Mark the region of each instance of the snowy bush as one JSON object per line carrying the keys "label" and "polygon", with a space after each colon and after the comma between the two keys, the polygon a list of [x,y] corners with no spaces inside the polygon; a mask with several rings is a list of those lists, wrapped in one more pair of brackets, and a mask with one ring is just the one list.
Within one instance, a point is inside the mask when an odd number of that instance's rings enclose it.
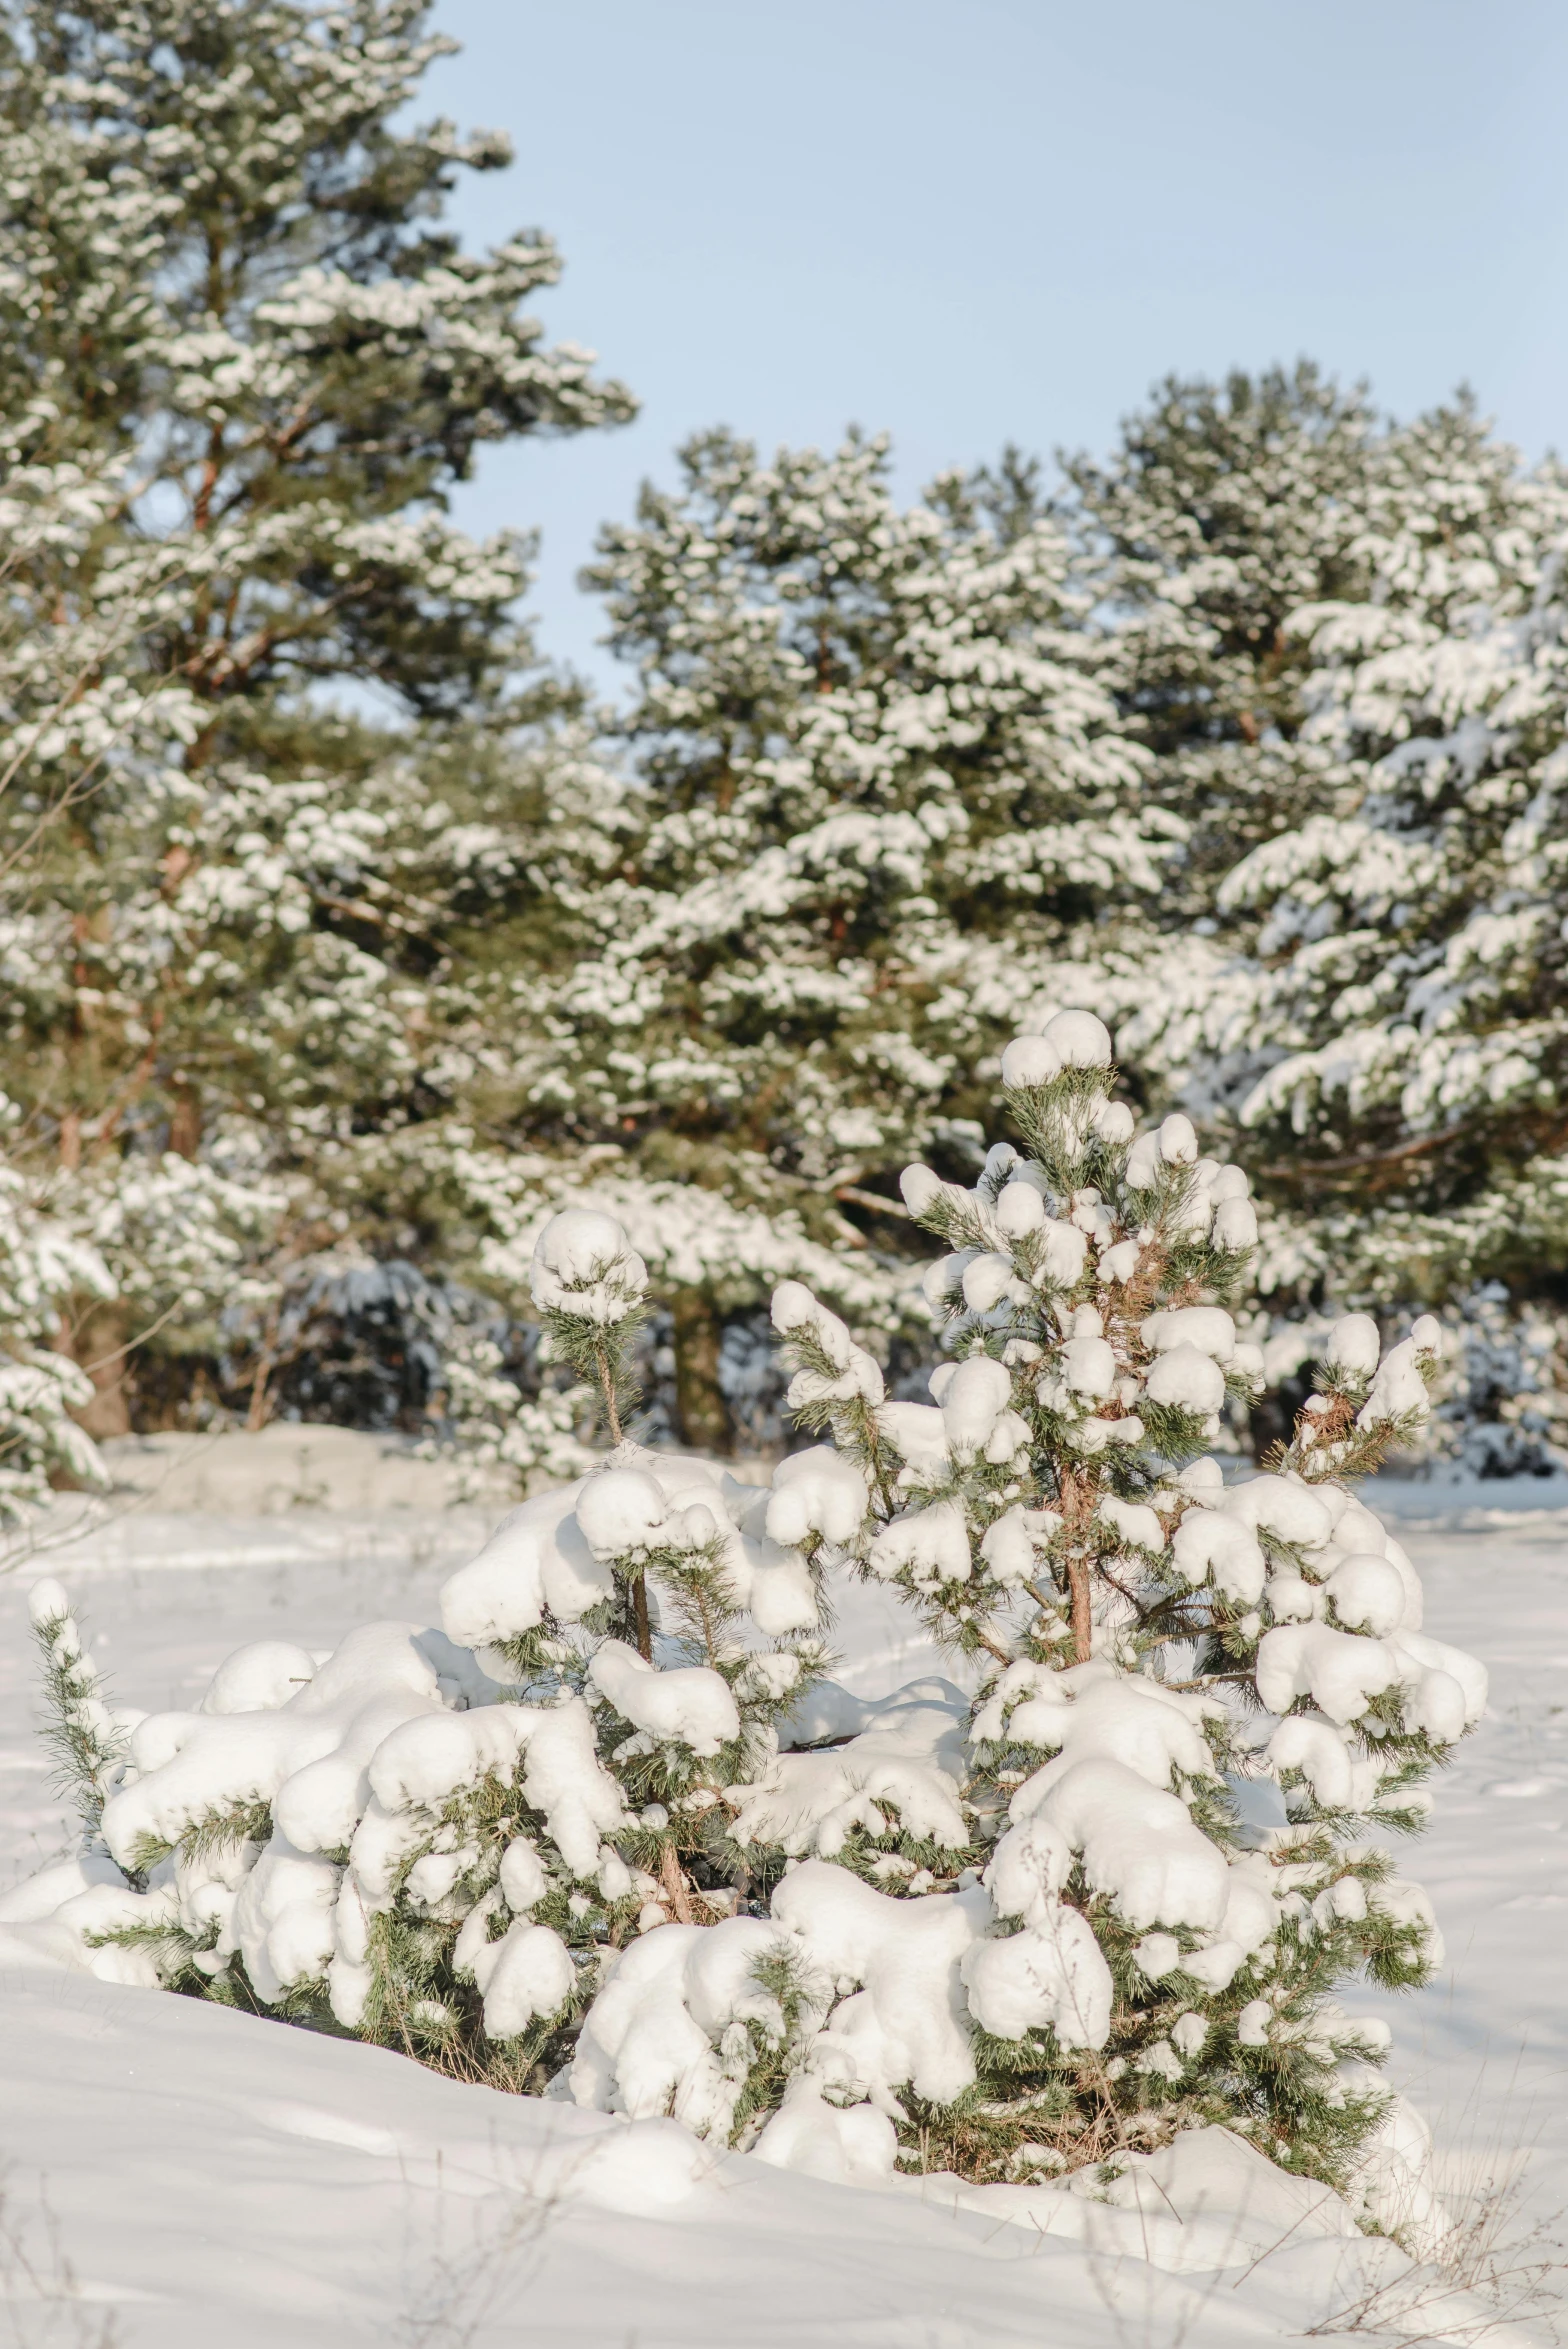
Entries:
{"label": "snowy bush", "polygon": [[[1444,1363],[1430,1418],[1393,1463],[1397,1471],[1447,1480],[1455,1476],[1488,1479],[1553,1476],[1568,1470],[1568,1316],[1526,1299],[1514,1300],[1502,1282],[1486,1282],[1446,1306],[1441,1315]],[[1261,1338],[1267,1390],[1262,1408],[1251,1415],[1254,1442],[1275,1432],[1308,1392],[1310,1366],[1321,1358],[1337,1319],[1329,1312],[1256,1318],[1253,1332]],[[1385,1332],[1393,1325],[1387,1312],[1377,1317]]]}
{"label": "snowy bush", "polygon": [[96,1446],[71,1416],[92,1401],[93,1385],[85,1371],[58,1349],[62,1304],[73,1295],[106,1300],[116,1295],[114,1281],[100,1254],[51,1211],[52,1202],[11,1165],[0,1162],[0,1526],[15,1525],[48,1499],[53,1480],[94,1488],[105,1481]]}
{"label": "snowy bush", "polygon": [[[1396,1873],[1382,1839],[1420,1826],[1427,1776],[1483,1710],[1482,1668],[1421,1630],[1421,1589],[1405,1554],[1348,1484],[1423,1420],[1440,1331],[1428,1320],[1386,1352],[1365,1316],[1334,1326],[1318,1386],[1271,1472],[1229,1487],[1202,1448],[1263,1368],[1233,1320],[1256,1229],[1243,1175],[1202,1156],[1184,1117],[1135,1135],[1097,1018],[1069,1011],[1008,1047],[1003,1074],[1013,1128],[969,1190],[914,1165],[903,1180],[911,1213],[947,1244],[926,1278],[946,1354],[925,1402],[890,1399],[874,1356],[798,1281],[775,1293],[795,1419],[819,1438],[754,1488],[702,1459],[642,1451],[622,1435],[645,1266],[619,1223],[594,1207],[561,1212],[538,1235],[533,1291],[558,1353],[599,1395],[614,1448],[591,1473],[514,1511],[442,1592],[440,1629],[372,1623],[323,1658],[280,1640],[238,1650],[193,1711],[134,1718],[104,1704],[57,1585],[33,1593],[58,1738],[84,1801],[84,1853],[0,1904],[0,1920],[45,1958],[318,2021],[407,2050],[443,2068],[634,2116],[663,2113],[778,2162],[851,2178],[917,2166],[1018,2181],[1135,2159],[1181,2131],[1224,2123],[1279,2162],[1347,2186],[1377,2223],[1394,2224],[1379,2155],[1390,2107],[1375,2070],[1389,2033],[1333,2004],[1335,1982],[1359,1971],[1391,1989],[1422,1982],[1441,1951],[1426,1895]],[[962,1662],[974,1695],[936,1678],[866,1702],[825,1678],[830,1577],[846,1568],[892,1586]]]}
{"label": "snowy bush", "polygon": [[958,1966],[968,2006],[963,2086],[932,2090],[913,2072],[859,2073],[873,2096],[897,2087],[900,2123],[940,2166],[1011,2175],[1096,2161],[1209,2119],[1248,2129],[1275,2158],[1341,2177],[1376,2108],[1363,2068],[1382,2027],[1350,2023],[1327,1998],[1335,1980],[1361,1968],[1391,1987],[1421,1981],[1437,1953],[1429,1908],[1367,1833],[1409,1831],[1425,1813],[1424,1777],[1485,1703],[1480,1668],[1422,1634],[1419,1583],[1398,1544],[1346,1487],[1423,1421],[1441,1333],[1429,1319],[1385,1355],[1371,1320],[1347,1315],[1332,1331],[1321,1381],[1272,1473],[1227,1489],[1214,1462],[1192,1457],[1217,1435],[1226,1398],[1251,1399],[1263,1365],[1232,1319],[1257,1227],[1242,1174],[1203,1158],[1182,1116],[1134,1139],[1130,1112],[1110,1101],[1109,1037],[1092,1016],[1069,1012],[1009,1048],[1002,1073],[1026,1157],[999,1143],[972,1192],[912,1167],[903,1190],[915,1216],[949,1245],[926,1282],[953,1358],[933,1375],[931,1404],[889,1403],[838,1327],[802,1294],[782,1293],[775,1310],[798,1365],[792,1401],[866,1477],[874,1502],[859,1554],[981,1671],[960,1781],[966,1848],[864,1834],[832,1855],[918,1891],[945,1875],[976,1908]]}
{"label": "snowy bush", "polygon": [[[443,1629],[367,1624],[324,1659],[282,1640],[262,1642],[230,1657],[193,1713],[134,1719],[105,1706],[57,1585],[39,1585],[32,1606],[47,1662],[54,1729],[90,1830],[84,1858],[35,1886],[50,1948],[74,1949],[110,1978],[165,1982],[360,2032],[462,2073],[539,2086],[571,2052],[590,2008],[577,2087],[615,2061],[604,2040],[617,2009],[592,2005],[612,1954],[656,1925],[729,1926],[690,1966],[710,2011],[733,1975],[726,2053],[713,2061],[712,2110],[690,2088],[682,2108],[708,2127],[758,2059],[777,2069],[783,2022],[800,2004],[788,1965],[766,1995],[749,1978],[771,1927],[735,1912],[752,1879],[724,1790],[753,1783],[778,1751],[773,1725],[822,1668],[816,1574],[804,1550],[770,1541],[760,1518],[770,1501],[704,1463],[619,1444],[592,1476],[521,1506],[443,1592]],[[546,1226],[535,1254],[535,1294],[560,1356],[593,1376],[617,1440],[646,1273],[618,1225],[592,1210],[573,1210]],[[622,2066],[655,2061],[669,1995],[658,1990],[655,2015],[635,2019]],[[648,1973],[629,1962],[617,1999]],[[851,1531],[865,1510],[858,1482]]]}

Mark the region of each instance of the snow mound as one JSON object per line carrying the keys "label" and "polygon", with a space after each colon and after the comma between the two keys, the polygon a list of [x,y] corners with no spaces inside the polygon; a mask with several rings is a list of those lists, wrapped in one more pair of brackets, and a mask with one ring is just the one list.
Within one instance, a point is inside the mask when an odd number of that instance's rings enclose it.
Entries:
{"label": "snow mound", "polygon": [[1534,2338],[1462,2294],[1446,2294],[1434,2325],[1433,2278],[1388,2242],[1360,2238],[1341,2199],[1281,2173],[1223,2130],[1197,2132],[1090,2193],[891,2177],[875,2160],[887,2124],[867,2106],[842,2115],[808,2090],[771,2127],[792,2127],[791,2166],[715,2151],[668,2118],[630,2120],[455,2083],[379,2049],[295,2032],[232,2011],[80,1981],[68,1996],[40,1977],[0,1983],[0,2082],[15,2143],[27,2151],[8,2176],[7,2218],[34,2259],[70,2258],[82,2300],[111,2315],[127,2348],[339,2349],[349,2332],[392,2338],[455,2300],[476,2349],[498,2349],[514,2338],[521,2299],[540,2339],[644,2340],[689,2349],[733,2349],[739,2307],[750,2339],[790,2349],[846,2338],[846,2308],[872,2310],[868,2343],[920,2340],[936,2320],[996,2349],[1200,2341],[1209,2349],[1294,2341],[1378,2289],[1391,2335],[1483,2336],[1509,2349]]}

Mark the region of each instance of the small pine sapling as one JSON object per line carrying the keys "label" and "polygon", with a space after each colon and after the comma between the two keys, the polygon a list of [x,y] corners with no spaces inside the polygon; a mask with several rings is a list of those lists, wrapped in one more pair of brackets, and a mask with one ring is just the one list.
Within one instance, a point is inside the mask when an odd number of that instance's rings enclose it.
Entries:
{"label": "small pine sapling", "polygon": [[[888,1888],[990,1896],[959,1966],[973,2027],[969,2078],[944,2101],[902,2090],[895,2114],[906,2161],[986,2178],[1044,2176],[1148,2149],[1186,2128],[1222,2122],[1295,2170],[1344,2184],[1386,2100],[1368,2063],[1388,2045],[1384,2025],[1351,2020],[1331,2002],[1334,1984],[1359,1970],[1391,1988],[1424,1981],[1439,1950],[1429,1905],[1367,1833],[1415,1828],[1427,1801],[1421,1783],[1481,1712],[1486,1680],[1475,1661],[1421,1635],[1420,1584],[1398,1544],[1348,1488],[1424,1417],[1440,1336],[1430,1319],[1380,1360],[1376,1325],[1355,1315],[1337,1325],[1317,1392],[1269,1472],[1230,1486],[1203,1448],[1259,1386],[1262,1360],[1235,1329],[1257,1227],[1243,1172],[1203,1157],[1185,1116],[1143,1134],[1112,1093],[1111,1040],[1093,1015],[1069,1011],[1006,1050],[1005,1102],[1024,1149],[997,1143],[972,1190],[916,1165],[902,1179],[910,1213],[947,1245],[925,1282],[949,1358],[930,1377],[931,1403],[884,1400],[876,1369],[793,1283],[776,1300],[798,1411],[863,1477],[871,1499],[858,1551],[863,1573],[893,1585],[980,1677],[957,1788],[966,1828],[911,1882],[869,1848],[838,1854]],[[798,1759],[775,1765],[780,1794]]]}
{"label": "small pine sapling", "polygon": [[[58,1586],[41,1586],[36,1600],[61,1742],[107,1852],[125,1873],[83,1938],[96,1966],[390,2044],[456,2076],[536,2090],[558,2076],[581,2102],[617,2105],[621,2081],[668,2038],[668,1967],[700,1944],[686,1996],[713,2029],[696,2070],[684,2045],[680,2113],[700,2127],[759,2128],[813,2006],[814,1984],[765,1920],[767,1889],[784,1858],[734,1835],[746,1788],[776,1755],[778,1726],[824,1669],[821,1541],[785,1548],[765,1530],[774,1497],[702,1462],[644,1451],[624,1434],[637,1395],[627,1356],[644,1310],[645,1271],[618,1224],[574,1209],[552,1219],[535,1250],[535,1294],[556,1351],[596,1385],[614,1447],[592,1474],[516,1508],[443,1592],[444,1630],[367,1623],[322,1662],[284,1641],[260,1642],[228,1658],[194,1711],[141,1721],[122,1760]],[[859,1479],[846,1517],[853,1531],[866,1505]]]}
{"label": "small pine sapling", "polygon": [[29,1593],[29,1619],[41,1661],[41,1689],[44,1707],[43,1738],[56,1757],[55,1790],[70,1801],[81,1822],[84,1849],[101,1851],[102,1812],[118,1781],[126,1755],[125,1733],[104,1696],[102,1679],[87,1656],[67,1594],[58,1582],[48,1577],[34,1584]]}

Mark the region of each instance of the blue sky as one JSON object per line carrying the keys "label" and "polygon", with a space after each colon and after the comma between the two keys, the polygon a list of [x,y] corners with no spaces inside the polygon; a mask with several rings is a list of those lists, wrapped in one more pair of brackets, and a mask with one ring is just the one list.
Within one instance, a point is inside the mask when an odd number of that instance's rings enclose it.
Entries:
{"label": "blue sky", "polygon": [[601,518],[626,514],[643,475],[668,476],[673,446],[698,426],[721,421],[763,442],[831,442],[849,420],[892,431],[906,490],[946,464],[982,461],[1010,438],[1032,449],[1105,445],[1157,377],[1312,356],[1405,414],[1466,381],[1529,455],[1568,444],[1568,142],[1562,133],[1568,15],[1560,0],[1078,0],[793,0],[438,0],[436,22],[464,45],[430,77],[430,107],[513,134],[515,167],[465,184],[455,214],[471,243],[542,224],[564,247],[566,278],[540,305],[551,337],[586,342],[643,400],[640,422],[616,433],[490,452],[457,508],[468,527],[538,527],[545,535],[534,602],[543,646],[607,679],[597,606],[573,584]]}

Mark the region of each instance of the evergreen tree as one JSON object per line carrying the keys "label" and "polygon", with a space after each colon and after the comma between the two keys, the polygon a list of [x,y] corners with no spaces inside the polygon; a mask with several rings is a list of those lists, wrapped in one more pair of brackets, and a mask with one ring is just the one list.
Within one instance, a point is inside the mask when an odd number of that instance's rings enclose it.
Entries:
{"label": "evergreen tree", "polygon": [[[6,1443],[19,1506],[43,1496],[45,1475],[68,1482],[98,1481],[93,1448],[63,1416],[69,1407],[95,1433],[119,1432],[126,1303],[116,1276],[123,1255],[75,1184],[81,1144],[80,1120],[65,1100],[50,1103],[53,1149],[40,1153],[24,1112],[29,1074],[48,1102],[58,1063],[70,1055],[82,1067],[100,1062],[113,1006],[84,982],[96,924],[86,907],[48,904],[50,881],[69,864],[70,835],[96,801],[155,806],[176,777],[197,721],[190,696],[164,679],[129,673],[123,659],[146,605],[135,565],[106,562],[90,599],[72,594],[119,495],[116,482],[69,463],[12,466],[0,497],[0,840],[0,885],[11,916],[0,928],[0,966],[6,982],[6,1074],[22,1101],[1,1097],[8,1271],[1,1315],[14,1395],[32,1398]],[[138,1285],[158,1288],[174,1257],[199,1255],[210,1220],[199,1208],[183,1219],[153,1218],[161,1236],[146,1253]],[[34,1406],[47,1398],[52,1434],[31,1425]],[[111,1095],[106,1121],[112,1132],[128,1099]],[[62,977],[79,989],[66,1015],[59,996]],[[51,1031],[44,1004],[62,1024]]]}
{"label": "evergreen tree", "polygon": [[[1092,1014],[1067,1012],[1010,1045],[1002,1063],[1007,1104],[1025,1152],[998,1142],[970,1191],[915,1165],[903,1177],[911,1211],[949,1246],[926,1279],[952,1358],[931,1376],[932,1404],[888,1403],[845,1359],[837,1331],[804,1293],[775,1300],[804,1415],[862,1470],[872,1499],[864,1568],[903,1589],[930,1627],[981,1669],[964,1791],[972,1858],[990,1901],[959,1961],[974,2031],[961,2092],[900,2087],[898,2122],[929,2163],[979,2175],[1053,2174],[1220,2120],[1302,2172],[1344,2181],[1377,2111],[1376,2081],[1360,2061],[1387,2037],[1344,2016],[1328,1994],[1353,1969],[1394,1988],[1424,1980],[1438,1946],[1424,1894],[1398,1881],[1364,1825],[1408,1833],[1428,1805],[1421,1783],[1482,1710],[1486,1678],[1474,1661],[1422,1636],[1420,1587],[1402,1551],[1347,1487],[1424,1420],[1440,1335],[1430,1318],[1382,1358],[1375,1323],[1353,1315],[1335,1325],[1319,1385],[1268,1473],[1226,1489],[1216,1463],[1193,1458],[1218,1432],[1227,1395],[1248,1399],[1262,1368],[1233,1321],[1257,1227],[1242,1170],[1200,1156],[1193,1125],[1178,1113],[1135,1138],[1131,1112],[1111,1099],[1110,1036]],[[847,2032],[813,2058],[819,2076],[871,2077]],[[880,1875],[875,1829],[836,1856]],[[906,1858],[934,1864],[917,1832]]]}
{"label": "evergreen tree", "polygon": [[515,540],[475,548],[445,521],[441,502],[483,443],[536,430],[578,430],[631,412],[624,390],[594,381],[582,351],[542,349],[538,323],[519,307],[560,270],[548,239],[522,235],[483,257],[465,256],[438,217],[458,167],[494,169],[510,156],[494,133],[464,141],[449,124],[393,128],[429,63],[452,45],[426,33],[420,0],[366,0],[333,10],[301,0],[240,7],[217,0],[127,0],[54,10],[16,0],[4,88],[11,165],[5,190],[10,387],[3,407],[16,433],[62,457],[137,453],[126,522],[168,547],[190,585],[157,619],[162,663],[210,705],[200,755],[253,750],[277,725],[296,760],[311,711],[287,689],[346,677],[386,687],[418,711],[456,712],[497,691],[518,660],[519,638],[502,618],[523,583]]}
{"label": "evergreen tree", "polygon": [[[1109,549],[1108,580],[1125,613],[1128,718],[1156,755],[1159,788],[1193,827],[1167,906],[1201,918],[1148,967],[1121,975],[1119,1044],[1155,1098],[1177,1099],[1253,1169],[1270,1212],[1261,1278],[1276,1307],[1312,1319],[1301,1344],[1309,1352],[1337,1305],[1448,1304],[1467,1335],[1463,1391],[1443,1413],[1446,1442],[1495,1408],[1496,1281],[1529,1313],[1562,1307],[1560,889],[1552,849],[1556,751],[1563,738],[1561,616],[1556,599],[1563,492],[1552,470],[1530,478],[1465,399],[1400,427],[1305,370],[1215,387],[1172,383],[1108,469],[1074,468],[1082,505]],[[1506,1410],[1545,1377],[1544,1443],[1553,1411],[1538,1339],[1521,1336],[1504,1375]],[[1499,1432],[1474,1438],[1492,1464],[1551,1457]]]}
{"label": "evergreen tree", "polygon": [[1213,887],[1246,850],[1292,821],[1311,782],[1293,751],[1307,714],[1302,692],[1308,654],[1287,624],[1299,606],[1359,592],[1369,576],[1360,538],[1379,491],[1389,434],[1360,387],[1347,392],[1306,361],[1292,371],[1234,372],[1223,383],[1169,377],[1146,409],[1128,417],[1111,459],[1069,458],[1065,468],[1084,552],[1121,619],[1119,695],[1132,730],[1153,755],[1158,795],[1193,827],[1164,902],[1173,925],[1213,915]]}
{"label": "evergreen tree", "polygon": [[[0,442],[12,516],[49,491],[59,527],[8,535],[11,632],[37,649],[33,712],[67,696],[31,786],[5,800],[3,943],[11,990],[3,1081],[25,1115],[19,1138],[83,1175],[82,1215],[113,1252],[155,1170],[188,1193],[165,1153],[197,1167],[225,1276],[196,1295],[159,1283],[143,1326],[178,1319],[178,1343],[210,1366],[222,1290],[267,1264],[373,1228],[376,1141],[452,1112],[485,1054],[483,979],[507,955],[558,950],[539,766],[509,746],[516,723],[544,707],[514,605],[527,580],[521,541],[465,539],[443,509],[483,443],[525,432],[571,432],[629,415],[630,400],[575,348],[548,349],[522,303],[559,273],[548,239],[522,234],[486,256],[466,256],[438,217],[457,170],[503,164],[504,142],[398,121],[442,42],[410,0],[244,5],[178,0],[47,9],[15,0],[0,65],[8,166],[0,225]],[[395,714],[372,722],[333,701],[338,685],[375,695]],[[126,1298],[142,1270],[128,1245],[116,1267]]]}
{"label": "evergreen tree", "polygon": [[1233,374],[1224,384],[1169,378],[1150,408],[1127,419],[1119,447],[1104,466],[1082,457],[1067,461],[1079,561],[1116,615],[1116,665],[1106,668],[1128,730],[1152,757],[1152,787],[1189,827],[1158,909],[1170,936],[1158,986],[1148,986],[1141,960],[1108,975],[1124,1013],[1123,1056],[1154,1098],[1170,1092],[1170,1072],[1224,993],[1224,969],[1236,939],[1219,892],[1243,856],[1318,811],[1337,812],[1344,780],[1314,725],[1313,652],[1295,617],[1303,611],[1368,601],[1378,593],[1379,550],[1435,499],[1440,504],[1454,463],[1483,502],[1469,521],[1503,531],[1511,519],[1510,455],[1484,451],[1484,436],[1467,404],[1402,426],[1375,413],[1362,389],[1346,392],[1305,361],[1291,373]]}
{"label": "evergreen tree", "polygon": [[1306,603],[1289,623],[1306,656],[1304,733],[1333,785],[1323,806],[1238,861],[1218,895],[1235,941],[1252,951],[1206,1082],[1274,1158],[1289,1155],[1296,1194],[1323,1198],[1352,1182],[1361,1201],[1393,1191],[1409,1203],[1459,1201],[1562,1138],[1562,888],[1559,811],[1567,665],[1560,580],[1568,491],[1552,471],[1531,480],[1465,409],[1412,431],[1425,459],[1380,533],[1363,536],[1370,583],[1356,598]]}
{"label": "evergreen tree", "polygon": [[[785,1270],[817,1279],[861,1321],[892,1320],[893,1275],[869,1315],[864,1251],[884,1258],[901,1243],[894,1173],[915,1150],[962,1168],[973,1150],[984,1075],[1024,1006],[1061,981],[1063,959],[1102,951],[1160,891],[1180,829],[1149,796],[1146,759],[1123,738],[1102,675],[1107,656],[1029,472],[1013,462],[993,478],[944,477],[909,511],[892,498],[885,442],[852,439],[831,456],[785,450],[766,463],[749,444],[712,432],[684,449],[679,492],[643,491],[635,525],[607,530],[589,580],[607,596],[614,648],[638,666],[637,692],[617,731],[634,752],[647,818],[625,867],[593,905],[603,945],[537,1007],[545,1040],[533,1089],[562,1147],[603,1149],[593,1178],[617,1213],[667,1230],[674,1186],[694,1187],[692,1244],[678,1270],[683,1417],[695,1441],[726,1443],[713,1315],[757,1303]],[[805,1242],[829,1253],[827,1265],[780,1261]],[[660,1213],[638,1220],[650,1184],[659,1188]]]}
{"label": "evergreen tree", "polygon": [[1558,584],[1566,505],[1554,472],[1529,477],[1465,404],[1411,426],[1385,454],[1381,496],[1356,542],[1364,579],[1354,594],[1305,602],[1285,623],[1300,653],[1301,753],[1318,778],[1299,818],[1239,859],[1215,893],[1224,963],[1173,1033],[1168,995],[1132,1025],[1180,1066],[1185,1093],[1244,1148],[1283,1219],[1270,1253],[1281,1301],[1447,1302],[1500,1277],[1518,1299],[1561,1304],[1564,1029],[1560,1011],[1563,905],[1555,796],[1565,730],[1563,618]]}

